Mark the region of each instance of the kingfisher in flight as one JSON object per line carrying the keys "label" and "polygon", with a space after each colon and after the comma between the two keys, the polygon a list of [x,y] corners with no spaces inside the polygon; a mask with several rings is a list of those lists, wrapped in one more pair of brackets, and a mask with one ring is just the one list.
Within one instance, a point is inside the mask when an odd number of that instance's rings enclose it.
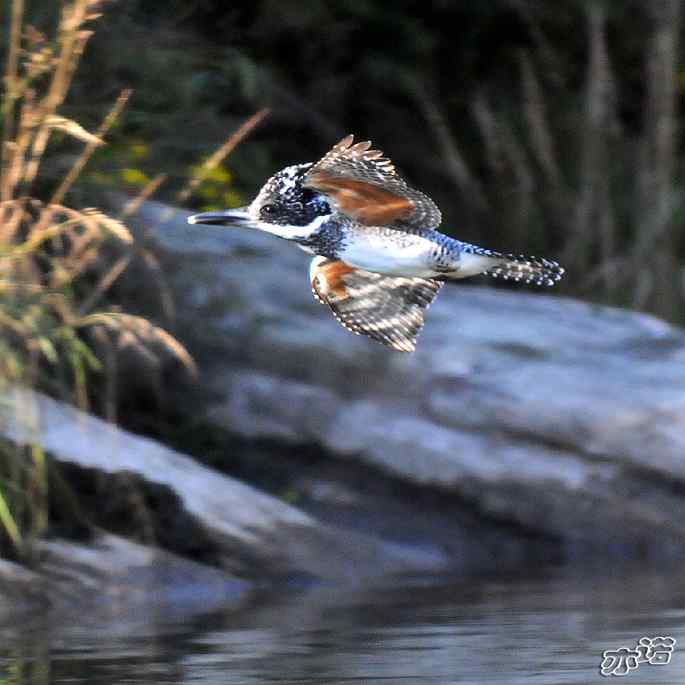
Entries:
{"label": "kingfisher in flight", "polygon": [[251,204],[243,208],[197,214],[188,218],[189,223],[251,228],[269,233],[293,242],[315,256],[308,271],[312,290],[318,302],[329,306],[338,322],[351,332],[369,337],[398,351],[410,352],[415,349],[417,335],[423,326],[425,312],[445,283],[479,274],[530,284],[551,286],[562,277],[564,270],[558,263],[547,259],[502,253],[457,240],[438,231],[442,214],[431,198],[408,185],[381,151],[372,149],[369,141],[355,143],[352,135],[344,138],[317,162],[289,166],[275,174],[267,181]]}

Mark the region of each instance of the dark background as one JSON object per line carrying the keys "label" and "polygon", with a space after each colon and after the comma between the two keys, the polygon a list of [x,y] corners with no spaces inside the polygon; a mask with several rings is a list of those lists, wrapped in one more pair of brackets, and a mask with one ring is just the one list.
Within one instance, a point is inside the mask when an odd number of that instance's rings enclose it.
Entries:
{"label": "dark background", "polygon": [[[172,201],[194,167],[258,108],[271,107],[271,115],[188,203],[203,208],[246,204],[269,174],[288,164],[315,159],[349,131],[386,151],[410,182],[432,195],[443,209],[445,232],[501,250],[539,254],[560,260],[569,270],[560,291],[584,299],[643,309],[681,323],[684,317],[682,203],[679,183],[682,165],[679,125],[684,76],[678,43],[681,21],[679,2],[632,2],[507,0],[414,2],[373,0],[299,3],[289,0],[166,2],[123,0],[108,3],[85,55],[63,112],[87,126],[95,126],[123,86],[136,89],[122,122],[109,138],[111,145],[97,155],[79,188],[88,195],[95,185],[122,185],[133,191],[157,172],[169,174],[159,198]],[[58,3],[30,2],[28,18],[49,33]]]}

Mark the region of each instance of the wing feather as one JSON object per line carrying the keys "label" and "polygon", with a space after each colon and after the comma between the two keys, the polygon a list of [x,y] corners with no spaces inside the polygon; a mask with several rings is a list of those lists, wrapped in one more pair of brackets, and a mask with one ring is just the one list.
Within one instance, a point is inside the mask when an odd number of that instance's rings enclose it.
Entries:
{"label": "wing feather", "polygon": [[329,306],[338,322],[349,331],[369,337],[396,350],[408,352],[414,351],[417,337],[424,324],[425,311],[435,298],[444,283],[434,279],[394,277],[353,268],[341,261],[317,256],[310,265],[310,279],[314,295],[318,301]]}
{"label": "wing feather", "polygon": [[336,176],[327,171],[322,170],[308,175],[308,185],[328,195],[332,198],[339,210],[363,224],[372,226],[385,225],[410,217],[416,209],[416,205],[409,199],[387,191],[379,186],[351,178]]}
{"label": "wing feather", "polygon": [[393,164],[381,151],[372,149],[369,140],[354,144],[353,136],[349,135],[336,144],[321,160],[312,166],[305,178],[304,185],[327,195],[339,211],[366,225],[392,225],[400,230],[435,229],[441,224],[441,212],[431,198],[408,185],[398,174]]}

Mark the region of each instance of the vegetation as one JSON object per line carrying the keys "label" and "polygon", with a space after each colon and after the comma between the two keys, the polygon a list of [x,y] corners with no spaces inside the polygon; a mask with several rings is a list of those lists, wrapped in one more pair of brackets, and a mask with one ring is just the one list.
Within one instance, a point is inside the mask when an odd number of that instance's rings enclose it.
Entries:
{"label": "vegetation", "polygon": [[[39,419],[24,395],[12,395],[15,384],[45,387],[87,409],[89,403],[88,378],[103,365],[93,352],[94,343],[109,349],[131,341],[143,348],[160,344],[173,353],[191,371],[194,363],[182,345],[165,331],[143,318],[119,311],[97,309],[102,298],[125,269],[137,247],[123,220],[134,211],[140,198],[131,202],[117,218],[95,208],[74,208],[64,203],[70,188],[118,118],[131,93],[123,90],[94,135],[60,112],[79,61],[92,32],[89,28],[98,17],[99,1],[75,0],[64,4],[56,38],[52,40],[23,22],[23,2],[14,0],[1,110],[2,126],[0,193],[0,390],[6,410],[15,412],[25,431],[25,447],[2,446],[0,473],[0,522],[15,552],[25,557],[31,550],[31,541],[45,532],[48,521],[48,478],[46,457],[30,439]],[[41,182],[40,169],[47,149],[54,139],[66,148],[74,140],[82,146],[56,188]],[[140,197],[149,195],[157,182],[150,182]]]}

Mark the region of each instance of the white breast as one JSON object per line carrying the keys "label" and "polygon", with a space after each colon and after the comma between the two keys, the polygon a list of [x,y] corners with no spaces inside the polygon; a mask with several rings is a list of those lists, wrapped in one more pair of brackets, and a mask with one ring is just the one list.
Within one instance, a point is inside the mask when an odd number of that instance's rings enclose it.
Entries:
{"label": "white breast", "polygon": [[351,234],[339,257],[348,264],[361,269],[391,275],[430,277],[436,273],[432,268],[434,261],[434,243],[426,238],[400,231],[385,229],[375,231],[371,230],[356,231]]}

